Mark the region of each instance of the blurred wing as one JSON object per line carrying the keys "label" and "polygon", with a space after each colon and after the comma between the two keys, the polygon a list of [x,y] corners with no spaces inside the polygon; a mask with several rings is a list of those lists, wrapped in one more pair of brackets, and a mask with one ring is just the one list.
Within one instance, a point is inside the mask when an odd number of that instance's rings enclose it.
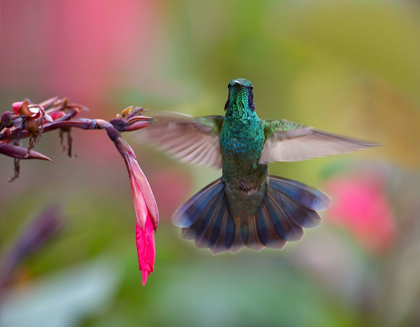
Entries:
{"label": "blurred wing", "polygon": [[219,136],[224,117],[222,116],[208,116],[196,118],[187,115],[176,113],[163,113],[152,116],[158,120],[146,128],[139,134],[142,142],[149,142],[183,162],[191,163],[199,165],[206,165],[218,169],[222,167],[219,145]]}
{"label": "blurred wing", "polygon": [[379,144],[365,142],[360,140],[345,137],[321,131],[285,120],[264,120],[264,125],[266,140],[264,148],[261,156],[259,162],[263,164],[276,161],[298,161],[316,158],[324,156],[342,154],[357,150],[360,150],[369,147],[379,146]]}

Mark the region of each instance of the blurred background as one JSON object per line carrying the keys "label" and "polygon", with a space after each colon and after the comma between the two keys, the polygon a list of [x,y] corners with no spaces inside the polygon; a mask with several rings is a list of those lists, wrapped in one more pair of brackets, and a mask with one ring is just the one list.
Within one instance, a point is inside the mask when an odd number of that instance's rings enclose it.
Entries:
{"label": "blurred background", "polygon": [[[126,134],[150,183],[160,208],[161,222],[156,238],[157,254],[155,268],[145,287],[141,287],[141,274],[138,270],[135,241],[135,217],[127,173],[122,159],[103,131],[73,131],[75,160],[62,153],[57,131],[43,135],[37,150],[52,158],[54,162],[21,161],[21,176],[13,184],[6,181],[13,176],[13,159],[0,156],[0,262],[16,261],[17,267],[0,295],[0,326],[388,326],[420,326],[420,200],[420,149],[420,3],[416,1],[367,0],[353,1],[273,1],[231,0],[203,1],[129,0],[122,2],[106,0],[79,1],[69,0],[16,1],[2,0],[1,4],[0,103],[2,111],[11,110],[12,102],[28,98],[37,103],[58,94],[91,108],[79,117],[110,119],[129,105],[138,105],[151,110],[177,111],[196,116],[213,114],[222,115],[229,79],[243,77],[253,81],[256,105],[260,119],[283,118],[337,133],[381,143],[385,146],[356,153],[301,162],[271,164],[269,172],[316,186],[331,195],[335,204],[323,214],[323,224],[315,230],[307,230],[302,241],[288,244],[281,252],[266,249],[259,253],[245,250],[233,256],[229,253],[215,256],[179,238],[179,229],[171,224],[170,215],[185,199],[221,175],[220,171],[179,163],[139,142],[142,131]],[[43,223],[45,240],[36,240],[32,253],[20,261],[13,257],[13,249],[26,240],[33,227]],[[61,204],[60,224],[35,219],[53,203]]]}

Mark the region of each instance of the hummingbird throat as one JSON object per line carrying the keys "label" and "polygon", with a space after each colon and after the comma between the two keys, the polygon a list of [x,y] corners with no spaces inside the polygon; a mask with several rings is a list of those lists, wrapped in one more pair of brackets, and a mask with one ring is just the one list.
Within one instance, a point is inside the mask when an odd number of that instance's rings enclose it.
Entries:
{"label": "hummingbird throat", "polygon": [[247,89],[237,90],[232,89],[229,93],[229,96],[225,106],[225,110],[227,111],[226,116],[233,116],[236,118],[249,116],[251,112],[255,111],[253,99],[252,91],[246,90]]}

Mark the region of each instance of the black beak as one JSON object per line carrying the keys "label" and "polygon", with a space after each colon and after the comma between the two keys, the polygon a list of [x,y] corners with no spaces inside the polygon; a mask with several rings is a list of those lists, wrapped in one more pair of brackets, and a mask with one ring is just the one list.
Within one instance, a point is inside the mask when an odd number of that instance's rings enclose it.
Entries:
{"label": "black beak", "polygon": [[235,88],[238,89],[242,88],[242,85],[239,81],[235,81],[234,84]]}

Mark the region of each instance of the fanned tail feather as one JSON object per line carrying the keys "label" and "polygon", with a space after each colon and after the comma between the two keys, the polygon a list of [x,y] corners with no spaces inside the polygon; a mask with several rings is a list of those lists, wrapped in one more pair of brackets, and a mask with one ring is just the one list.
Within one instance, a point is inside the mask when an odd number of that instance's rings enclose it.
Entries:
{"label": "fanned tail feather", "polygon": [[227,200],[224,191],[224,183],[218,179],[201,190],[183,205],[173,216],[173,221],[176,226],[182,227],[181,236],[186,239],[193,239],[197,248],[209,248],[212,253],[216,254],[224,252],[231,247],[234,238],[235,228],[232,215],[229,210]]}
{"label": "fanned tail feather", "polygon": [[254,216],[250,217],[245,221],[232,217],[224,190],[225,184],[219,179],[205,187],[184,204],[175,214],[173,218],[174,224],[182,228],[181,236],[186,239],[193,239],[197,248],[209,248],[214,255],[227,251],[236,253],[246,246],[253,250],[259,251],[266,247],[276,249],[282,249],[288,241],[297,241],[303,237],[303,228],[312,228],[318,226],[321,220],[316,210],[323,210],[329,207],[331,203],[330,198],[322,192],[299,182],[275,176],[269,176],[267,190],[261,206]]}

